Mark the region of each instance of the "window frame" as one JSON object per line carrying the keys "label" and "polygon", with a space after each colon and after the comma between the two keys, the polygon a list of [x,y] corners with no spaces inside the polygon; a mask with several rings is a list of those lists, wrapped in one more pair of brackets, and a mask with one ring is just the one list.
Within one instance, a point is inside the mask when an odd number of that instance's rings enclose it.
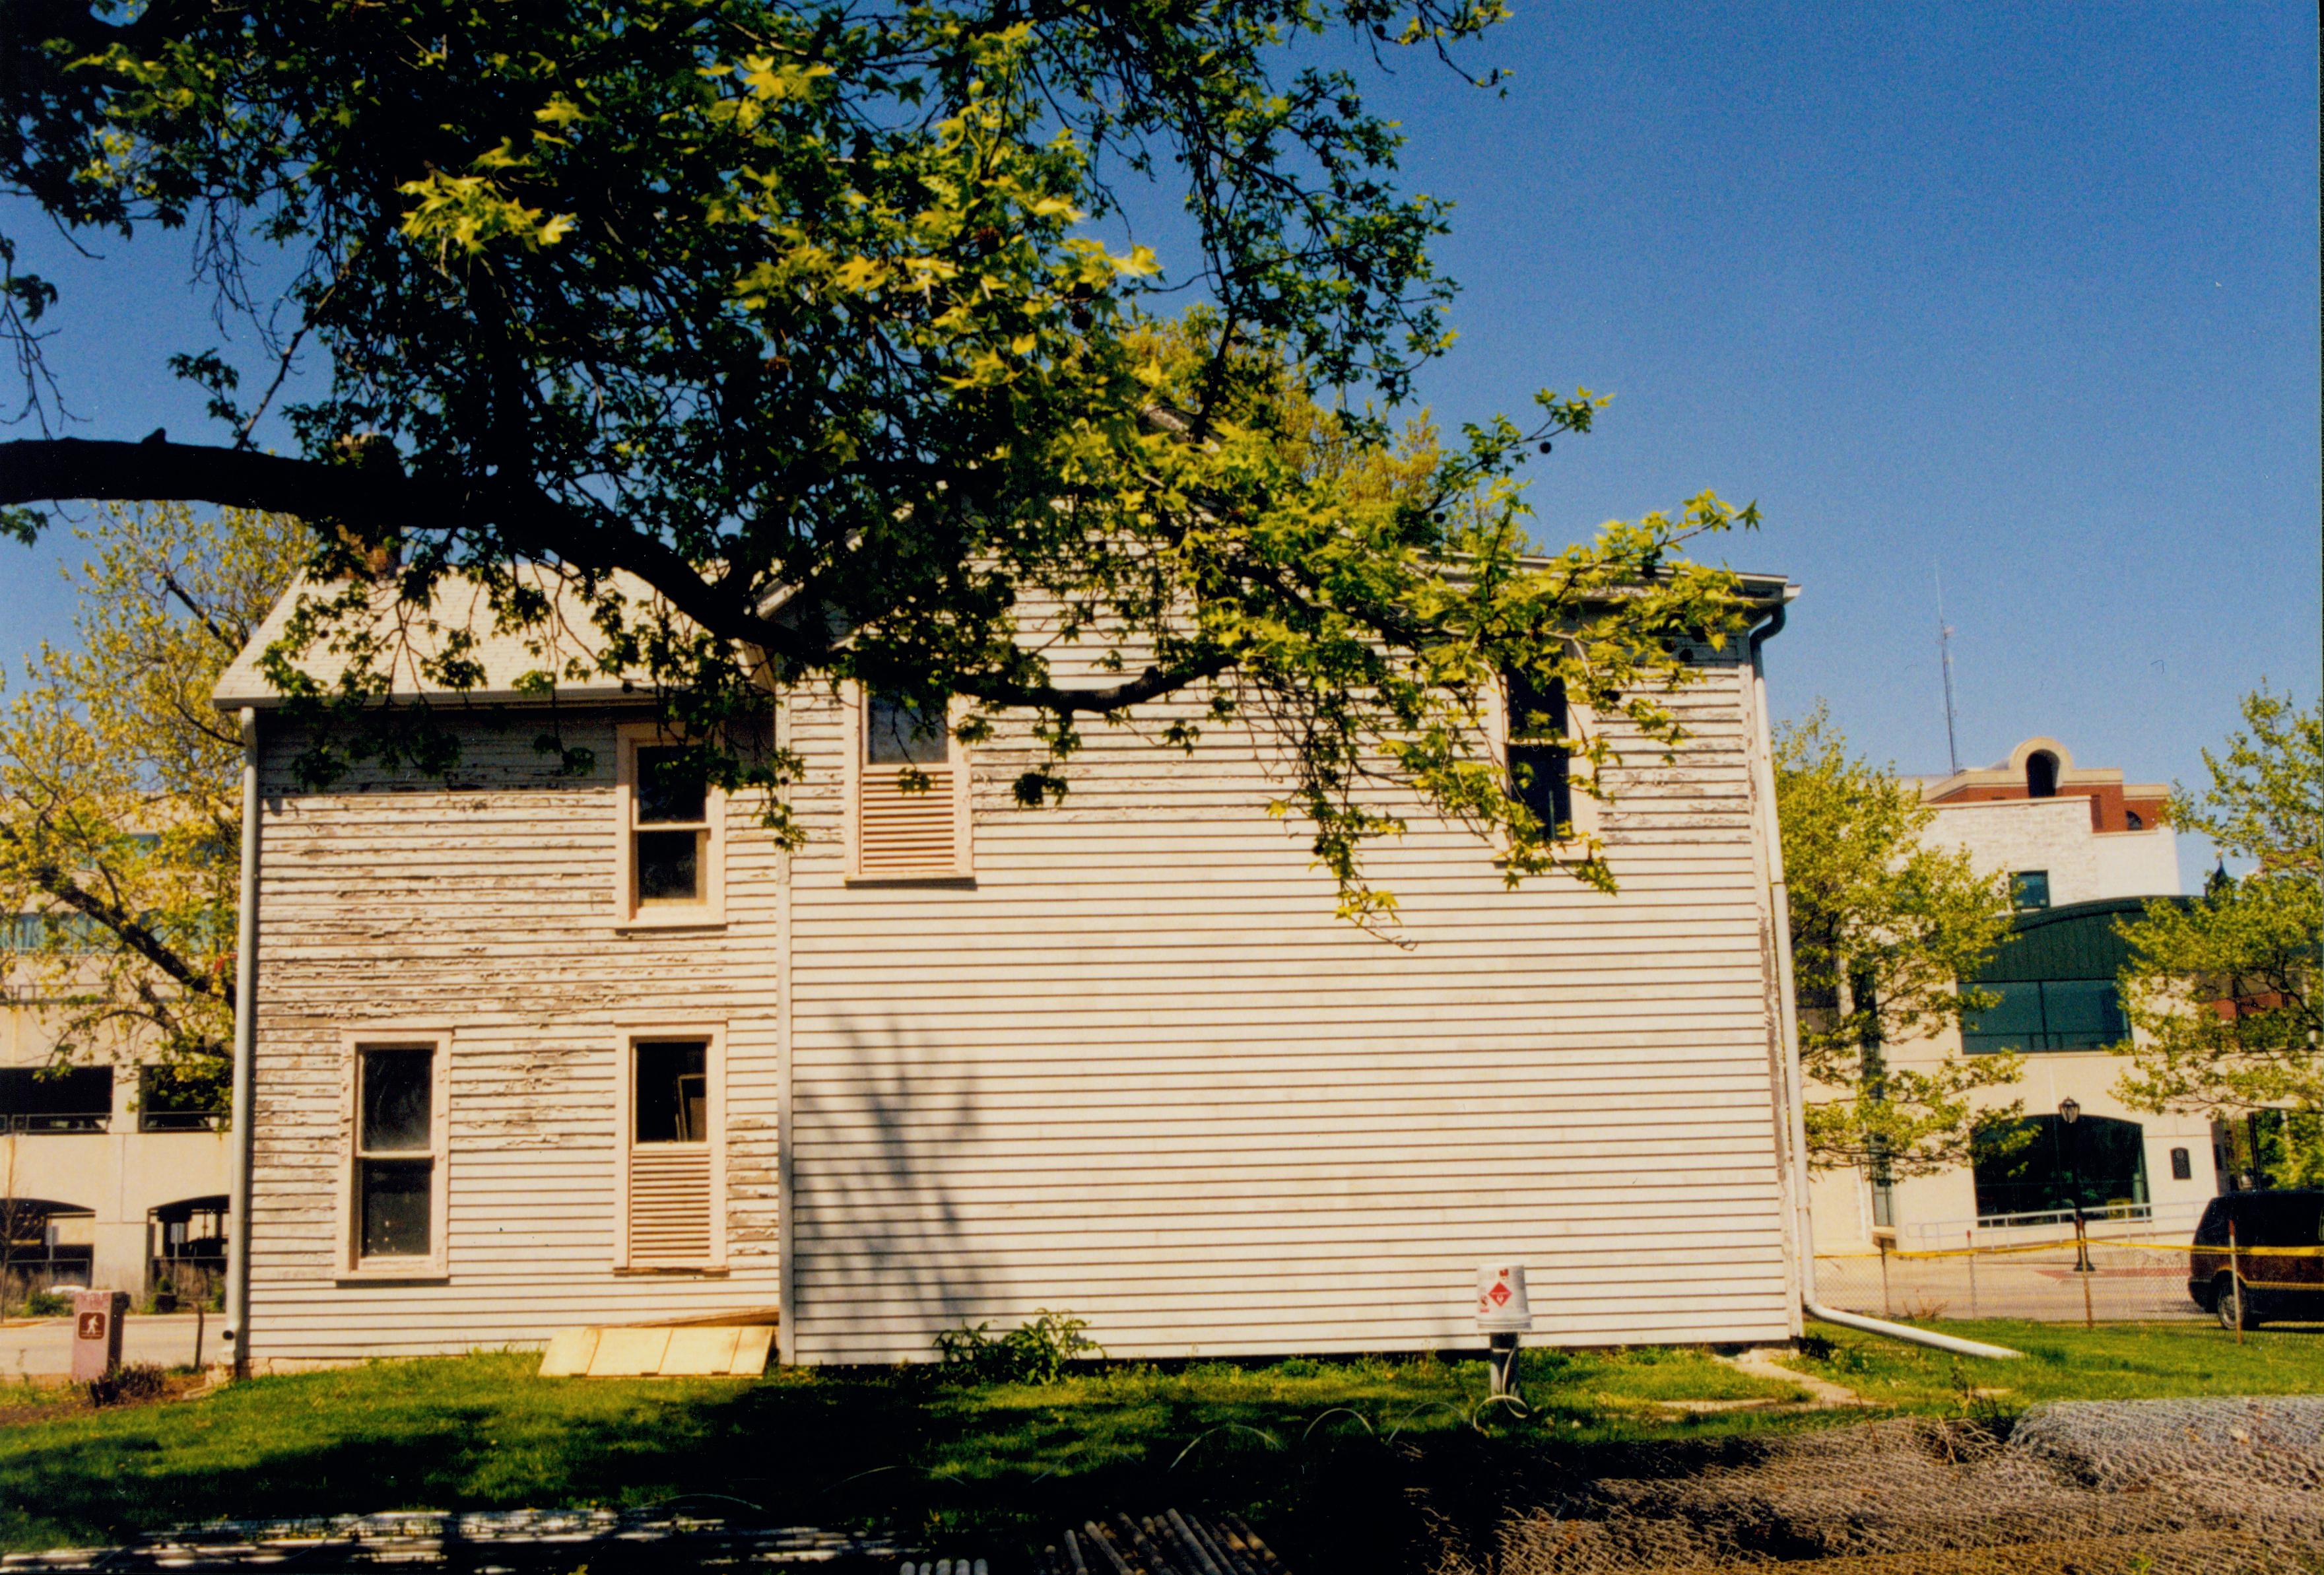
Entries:
{"label": "window frame", "polygon": [[[2013,913],[2047,912],[2054,906],[2049,869],[2014,870],[2008,872],[2009,894]],[[2033,890],[2038,882],[2039,902],[2022,902],[2021,896]]]}
{"label": "window frame", "polygon": [[[614,1074],[615,1212],[613,1240],[613,1269],[618,1275],[723,1275],[728,1272],[727,1209],[726,1062],[724,1023],[699,1019],[625,1018],[617,1028]],[[705,1045],[705,1119],[709,1182],[709,1253],[702,1264],[633,1263],[630,1239],[632,1161],[635,1143],[636,1055],[641,1044],[699,1039]],[[654,1147],[693,1147],[673,1143],[657,1143]]]}
{"label": "window frame", "polygon": [[[448,1277],[449,1109],[452,1029],[442,1024],[383,1023],[342,1031],[342,1108],[346,1113],[340,1171],[337,1276],[341,1282],[440,1280]],[[361,1164],[366,1156],[362,1150],[362,1060],[365,1051],[425,1050],[430,1053],[430,1128],[429,1251],[426,1254],[366,1257],[362,1250]],[[381,1158],[411,1159],[418,1151],[396,1151]]]}
{"label": "window frame", "polygon": [[[849,683],[842,696],[842,712],[846,751],[844,804],[845,880],[850,884],[874,886],[958,884],[974,880],[973,818],[971,808],[972,768],[968,751],[953,731],[963,717],[963,703],[956,698],[947,708],[945,727],[946,752],[944,766],[951,774],[950,807],[954,860],[950,867],[916,870],[864,870],[862,862],[862,790],[869,770],[869,690],[860,683]],[[900,770],[905,768],[881,766],[880,771]]]}
{"label": "window frame", "polygon": [[[1596,731],[1594,709],[1585,701],[1575,698],[1569,685],[1565,696],[1566,732],[1581,747],[1566,751],[1565,763],[1569,818],[1562,834],[1553,838],[1553,846],[1583,843],[1599,835],[1600,800],[1591,789],[1596,786],[1596,768],[1585,751]],[[1490,686],[1492,701],[1486,719],[1490,751],[1514,790],[1510,750],[1524,741],[1513,738],[1509,723],[1510,692],[1507,675],[1497,673]]]}
{"label": "window frame", "polygon": [[700,875],[702,897],[694,902],[640,902],[637,892],[637,838],[641,832],[660,829],[686,829],[676,824],[664,827],[639,824],[638,757],[641,750],[677,747],[678,743],[657,722],[622,723],[617,728],[615,814],[616,826],[614,894],[617,929],[671,929],[719,926],[725,923],[724,866],[726,839],[724,792],[714,784],[706,784]]}

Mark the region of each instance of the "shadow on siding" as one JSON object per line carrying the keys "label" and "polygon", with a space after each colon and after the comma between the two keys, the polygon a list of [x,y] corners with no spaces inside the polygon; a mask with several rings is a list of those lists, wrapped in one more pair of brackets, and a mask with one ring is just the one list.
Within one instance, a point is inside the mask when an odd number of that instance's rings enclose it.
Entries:
{"label": "shadow on siding", "polygon": [[795,1258],[792,1315],[798,1320],[800,1360],[927,1359],[938,1331],[1006,1316],[1005,1292],[990,1255],[972,1249],[948,1165],[979,1142],[975,1071],[936,1064],[918,1052],[920,1042],[891,1019],[876,1028],[851,1022],[837,1032],[844,1049],[839,1062],[794,1074],[792,1186]]}

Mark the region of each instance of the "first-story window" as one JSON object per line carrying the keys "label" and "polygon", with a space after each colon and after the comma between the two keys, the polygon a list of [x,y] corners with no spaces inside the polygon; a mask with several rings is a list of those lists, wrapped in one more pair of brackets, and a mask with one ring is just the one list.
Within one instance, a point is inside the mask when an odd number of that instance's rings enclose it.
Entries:
{"label": "first-story window", "polygon": [[622,729],[618,776],[621,827],[619,911],[626,922],[643,925],[716,923],[723,915],[722,795],[709,783],[702,759],[695,750],[669,742],[651,723]]}
{"label": "first-story window", "polygon": [[353,1048],[352,1138],[347,1191],[347,1266],[355,1272],[438,1271],[445,1258],[445,1045],[441,1037],[357,1042]]}
{"label": "first-story window", "polygon": [[724,1265],[723,1068],[717,1031],[642,1030],[628,1035],[622,1048],[622,1086],[620,1266],[634,1270],[715,1268]]}

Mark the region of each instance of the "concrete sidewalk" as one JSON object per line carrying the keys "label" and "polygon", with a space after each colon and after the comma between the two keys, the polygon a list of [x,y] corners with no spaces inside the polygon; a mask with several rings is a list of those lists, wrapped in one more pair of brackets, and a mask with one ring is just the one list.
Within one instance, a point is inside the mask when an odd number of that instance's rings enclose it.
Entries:
{"label": "concrete sidewalk", "polygon": [[[70,1374],[73,1320],[66,1316],[32,1321],[11,1320],[0,1328],[0,1379],[65,1377]],[[198,1316],[191,1313],[145,1315],[131,1312],[123,1322],[123,1361],[171,1367],[189,1366],[194,1359]],[[226,1353],[220,1336],[225,1322],[221,1313],[208,1313],[202,1359],[214,1363]]]}

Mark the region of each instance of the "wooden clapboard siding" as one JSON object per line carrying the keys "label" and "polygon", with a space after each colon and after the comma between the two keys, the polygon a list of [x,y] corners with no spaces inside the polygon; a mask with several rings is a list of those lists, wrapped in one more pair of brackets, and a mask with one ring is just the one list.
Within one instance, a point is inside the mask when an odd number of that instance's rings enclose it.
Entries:
{"label": "wooden clapboard siding", "polygon": [[[360,775],[326,793],[300,792],[287,773],[297,739],[265,732],[252,1351],[261,1364],[410,1354],[544,1339],[560,1328],[773,1306],[780,1300],[777,1182],[779,856],[743,804],[726,808],[727,923],[714,931],[619,931],[615,926],[614,714],[566,716],[566,740],[595,751],[595,775],[565,778],[531,749],[531,723],[469,731],[460,766],[449,782]],[[339,1047],[342,1029],[385,1020],[426,1020],[449,1028],[448,1275],[441,1283],[340,1285],[339,1157],[348,1132]],[[627,1024],[650,1019],[726,1025],[726,1275],[615,1273],[620,1180],[616,1061]]]}
{"label": "wooden clapboard siding", "polygon": [[[1578,1342],[1779,1338],[1794,1317],[1775,1117],[1766,876],[1748,674],[1729,665],[1668,700],[1689,733],[1670,757],[1607,725],[1624,753],[1601,823],[1623,889],[1610,897],[1555,878],[1507,890],[1487,847],[1421,813],[1370,865],[1403,904],[1396,944],[1342,923],[1296,824],[1264,813],[1282,778],[1250,735],[1211,723],[1192,756],[1143,742],[1173,719],[1202,719],[1200,695],[1140,709],[1132,732],[1091,723],[1063,804],[1025,811],[1009,787],[1041,752],[1021,726],[968,752],[973,878],[914,885],[911,865],[849,869],[850,737],[839,703],[810,691],[786,705],[783,734],[810,767],[791,797],[811,841],[786,863],[740,798],[727,807],[724,926],[626,933],[614,925],[613,713],[567,718],[567,741],[596,751],[596,777],[560,778],[530,749],[530,725],[475,726],[452,782],[360,778],[322,795],[295,792],[285,772],[297,739],[269,737],[262,915],[254,1333],[260,1360],[337,1359],[538,1340],[559,1328],[785,1304],[785,1351],[808,1361],[924,1358],[943,1328],[1070,1308],[1120,1356],[1358,1349],[1468,1340],[1471,1276],[1486,1257],[1526,1261],[1544,1337]],[[441,1284],[339,1284],[339,1156],[347,1134],[340,1034],[351,1024],[424,1019],[451,1030],[448,1275]],[[615,1273],[622,1207],[617,1051],[632,1021],[724,1024],[726,1276]],[[631,1176],[639,1222],[672,1257],[697,1255],[698,1214],[662,1215]],[[951,798],[898,795],[907,822]]]}
{"label": "wooden clapboard siding", "polygon": [[[1766,870],[1748,672],[1729,665],[1669,699],[1689,734],[1670,756],[1607,723],[1623,754],[1601,823],[1623,889],[1612,898],[1554,879],[1511,891],[1472,835],[1416,813],[1406,836],[1371,854],[1371,874],[1401,899],[1400,947],[1346,926],[1296,825],[1264,813],[1283,788],[1250,737],[1213,725],[1191,758],[1093,724],[1062,806],[1020,810],[1008,785],[1039,753],[1007,727],[973,752],[973,886],[851,886],[838,847],[845,799],[834,785],[850,743],[839,706],[801,695],[787,713],[788,738],[811,766],[793,800],[811,839],[791,866],[791,1342],[803,1361],[924,1358],[943,1328],[1070,1308],[1115,1355],[1148,1356],[1420,1347],[1474,1339],[1467,1308],[1478,1262],[1510,1256],[1528,1263],[1544,1335],[1572,1342],[1781,1338],[1794,1318],[1778,1147]],[[1140,714],[1145,735],[1202,707],[1188,695]]]}

